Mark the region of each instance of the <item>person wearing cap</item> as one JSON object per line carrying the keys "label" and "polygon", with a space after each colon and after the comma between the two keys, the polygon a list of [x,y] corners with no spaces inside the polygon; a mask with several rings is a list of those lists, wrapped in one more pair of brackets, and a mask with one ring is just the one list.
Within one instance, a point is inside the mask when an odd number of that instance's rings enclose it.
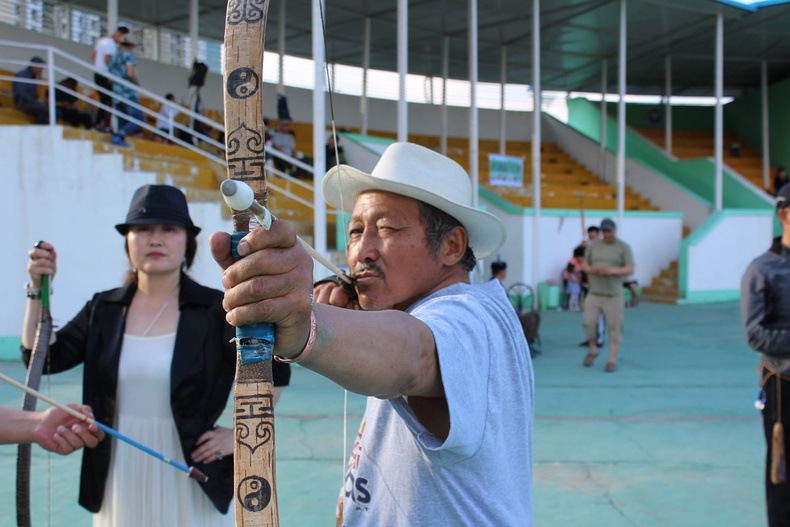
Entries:
{"label": "person wearing cap", "polygon": [[529,350],[520,324],[502,286],[494,280],[471,286],[468,275],[478,260],[494,253],[504,243],[506,231],[498,217],[473,207],[471,179],[459,164],[429,149],[409,143],[390,144],[370,175],[343,164],[330,169],[323,180],[323,194],[329,204],[350,215],[347,228],[347,264],[355,280],[353,296],[330,281],[313,290],[313,264],[287,221],[275,220],[270,230],[257,229],[246,235],[237,248],[246,257],[235,264],[230,256],[228,233],[215,233],[210,240],[213,256],[224,269],[225,305],[232,325],[269,321],[276,325],[275,352],[277,360],[297,362],[351,391],[369,396],[339,497],[337,524],[347,526],[485,525],[532,526],[532,434],[534,382]]}
{"label": "person wearing cap", "polygon": [[[97,90],[98,96],[101,103],[108,107],[112,107],[112,96],[109,92],[113,92],[113,83],[107,76],[109,73],[109,63],[118,50],[118,45],[129,33],[128,27],[123,26],[119,26],[112,35],[106,35],[96,40],[91,53],[91,61],[95,67],[94,78],[94,83],[106,91]],[[103,132],[111,132],[111,114],[102,108],[99,108],[96,117],[96,125],[97,129]]]}
{"label": "person wearing cap", "polygon": [[[237,355],[233,341],[235,332],[225,319],[222,292],[199,285],[186,274],[196,255],[199,228],[192,222],[184,193],[168,185],[144,185],[135,192],[124,222],[114,226],[123,237],[129,264],[123,287],[96,293],[70,322],[56,332],[46,361],[48,372],[57,373],[83,364],[83,402],[92,408],[98,421],[112,425],[123,434],[182,463],[194,466],[210,478],[204,484],[188,478],[154,458],[110,439],[84,452],[78,503],[95,514],[94,525],[208,526],[233,525],[233,514],[227,514],[233,497],[233,430],[215,426],[227,404],[235,376]],[[28,253],[29,291],[22,334],[22,357],[28,362],[35,334],[40,295],[36,294],[43,274],[56,277],[58,255],[53,245],[42,241]],[[285,363],[274,367],[275,395],[281,392],[291,372]]]}
{"label": "person wearing cap", "polygon": [[[63,455],[71,453],[83,447],[92,448],[96,447],[105,437],[103,430],[93,423],[87,424],[59,408],[51,407],[42,411],[28,411],[5,408],[0,408],[0,444],[26,444],[35,443],[46,450]],[[89,406],[70,404],[69,407],[89,417],[94,416]]]}
{"label": "person wearing cap", "polygon": [[[129,83],[140,85],[136,70],[137,60],[134,53],[135,44],[125,36],[120,43],[120,50],[113,56],[108,65],[109,72]],[[113,81],[114,103],[115,109],[133,119],[140,121],[144,120],[143,112],[138,108],[139,100],[136,91],[126,83]],[[111,143],[121,147],[131,147],[124,139],[139,130],[140,126],[134,121],[119,117],[116,132],[111,135]]]}
{"label": "person wearing cap", "polygon": [[497,280],[504,285],[504,281],[507,275],[507,263],[501,259],[497,258],[497,260],[491,263],[491,276],[490,280]]}
{"label": "person wearing cap", "polygon": [[12,83],[12,94],[15,108],[33,117],[35,124],[49,124],[49,110],[47,104],[43,102],[39,99],[39,86],[35,82],[41,79],[45,61],[39,57],[35,56],[30,59],[28,67],[20,71],[15,75],[15,79]]}
{"label": "person wearing cap", "polygon": [[634,272],[634,262],[631,249],[628,244],[617,238],[615,221],[607,217],[601,223],[600,228],[602,237],[589,245],[585,250],[584,269],[588,276],[589,290],[585,299],[583,321],[588,340],[589,350],[583,361],[583,365],[588,367],[592,365],[598,355],[597,328],[599,318],[602,313],[607,323],[609,338],[609,355],[604,369],[607,373],[616,371],[618,354],[622,338],[622,331],[625,309],[624,297],[622,289],[623,278]]}
{"label": "person wearing cap", "polygon": [[781,236],[775,238],[769,250],[755,259],[747,266],[741,281],[741,313],[748,345],[760,355],[759,373],[761,390],[758,399],[763,419],[763,429],[766,441],[765,491],[769,527],[790,527],[790,481],[788,477],[786,434],[790,426],[790,184],[779,189],[776,199],[776,213],[782,228]]}

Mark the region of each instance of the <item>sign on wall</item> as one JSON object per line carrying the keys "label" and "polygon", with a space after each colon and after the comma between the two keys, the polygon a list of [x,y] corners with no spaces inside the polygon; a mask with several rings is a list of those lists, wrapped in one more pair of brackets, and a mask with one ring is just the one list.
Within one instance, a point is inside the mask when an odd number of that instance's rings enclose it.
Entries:
{"label": "sign on wall", "polygon": [[494,154],[489,154],[489,181],[491,185],[520,187],[523,186],[523,178],[524,174],[523,163],[523,158]]}

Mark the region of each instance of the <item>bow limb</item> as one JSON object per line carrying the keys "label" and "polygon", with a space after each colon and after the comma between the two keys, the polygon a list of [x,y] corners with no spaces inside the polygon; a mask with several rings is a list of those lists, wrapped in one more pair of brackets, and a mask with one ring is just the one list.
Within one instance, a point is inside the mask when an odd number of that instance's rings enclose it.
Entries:
{"label": "bow limb", "polygon": [[[257,324],[237,328],[236,340],[238,355],[234,396],[234,470],[235,526],[279,526],[275,469],[274,426],[271,359],[274,342],[274,327],[270,324]],[[225,59],[224,106],[228,178],[245,182],[252,188],[255,200],[265,207],[267,196],[265,173],[262,87],[263,54],[265,30],[269,0],[229,0],[227,6],[224,43]],[[233,248],[250,228],[250,211],[234,211],[232,242]]]}
{"label": "bow limb", "polygon": [[[41,281],[41,302],[38,325],[31,356],[26,376],[25,385],[34,390],[39,389],[51,337],[53,327],[49,304],[49,276],[43,275]],[[21,444],[18,446],[17,463],[16,495],[17,511],[17,527],[31,527],[30,492],[31,468],[31,444]],[[26,411],[35,411],[37,399],[26,393],[24,397],[22,409]]]}

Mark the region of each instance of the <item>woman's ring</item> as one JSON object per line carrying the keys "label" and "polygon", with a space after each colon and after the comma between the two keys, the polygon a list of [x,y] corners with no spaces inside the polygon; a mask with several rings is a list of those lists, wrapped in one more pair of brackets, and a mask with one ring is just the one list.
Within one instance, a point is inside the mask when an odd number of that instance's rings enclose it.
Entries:
{"label": "woman's ring", "polygon": [[224,456],[223,455],[221,452],[217,452],[215,455],[216,459],[218,460],[222,460]]}

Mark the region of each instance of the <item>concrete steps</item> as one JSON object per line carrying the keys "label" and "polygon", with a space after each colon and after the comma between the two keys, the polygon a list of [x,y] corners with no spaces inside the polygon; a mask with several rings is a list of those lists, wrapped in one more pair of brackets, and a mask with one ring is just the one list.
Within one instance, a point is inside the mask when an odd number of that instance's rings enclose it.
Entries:
{"label": "concrete steps", "polygon": [[[762,174],[762,157],[760,151],[745,146],[745,142],[732,132],[725,132],[723,140],[724,145],[723,160],[728,167],[737,172],[756,186],[772,192],[774,168],[771,169],[771,175],[767,186],[764,185]],[[714,146],[715,142],[712,131],[677,130],[673,132],[672,145],[672,154],[679,159],[690,159],[714,156],[715,150]],[[639,133],[663,149],[665,145],[664,129],[639,129]],[[731,146],[740,145],[736,153]]]}
{"label": "concrete steps", "polygon": [[672,304],[676,304],[679,297],[678,276],[678,261],[672,261],[668,267],[661,270],[659,275],[653,278],[649,286],[643,287],[640,300],[653,303]]}

